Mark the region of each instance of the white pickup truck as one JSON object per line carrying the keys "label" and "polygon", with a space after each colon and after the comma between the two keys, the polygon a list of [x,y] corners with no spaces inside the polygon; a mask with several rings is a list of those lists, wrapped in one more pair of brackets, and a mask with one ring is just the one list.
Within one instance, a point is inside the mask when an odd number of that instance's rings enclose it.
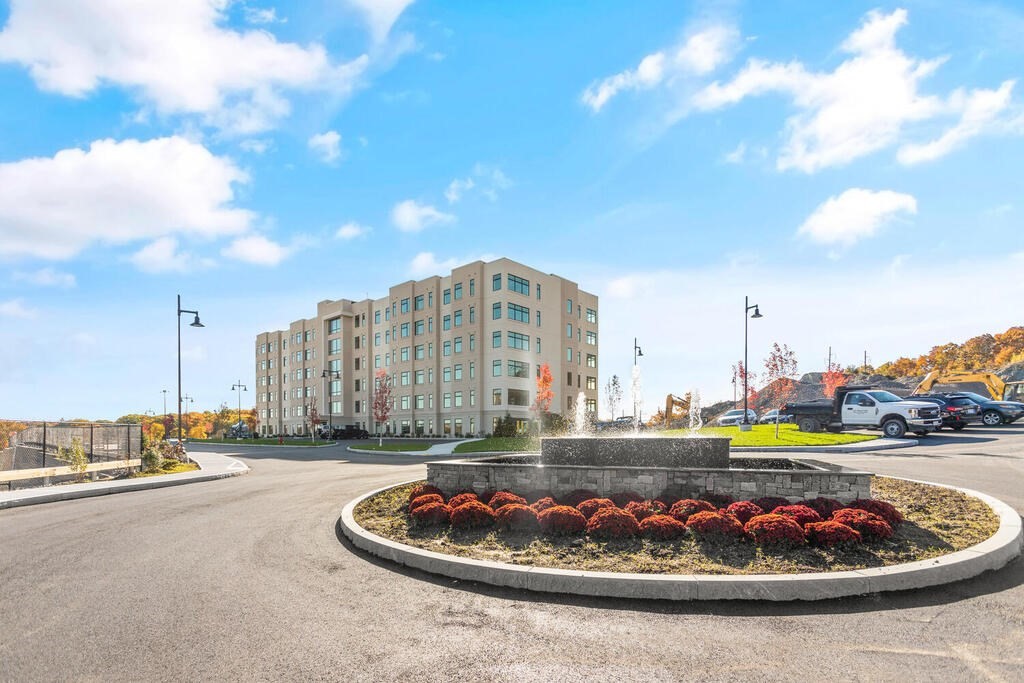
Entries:
{"label": "white pickup truck", "polygon": [[887,391],[868,386],[844,386],[837,389],[833,399],[803,403],[787,404],[781,412],[791,415],[801,431],[815,432],[825,430],[836,432],[846,429],[881,429],[888,438],[899,438],[909,431],[922,437],[941,428],[941,417],[939,407],[933,403],[903,399]]}

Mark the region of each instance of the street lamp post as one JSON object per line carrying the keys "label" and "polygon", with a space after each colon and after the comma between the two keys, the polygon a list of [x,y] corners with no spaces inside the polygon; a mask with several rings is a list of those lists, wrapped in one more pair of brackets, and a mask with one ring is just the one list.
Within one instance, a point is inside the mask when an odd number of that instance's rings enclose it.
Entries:
{"label": "street lamp post", "polygon": [[182,437],[182,401],[183,399],[181,391],[181,313],[189,313],[194,315],[194,321],[189,325],[193,327],[205,327],[200,321],[198,311],[181,309],[181,297],[179,293],[177,296],[177,363],[178,384],[177,388],[178,398],[178,442],[180,446],[183,442]]}
{"label": "street lamp post", "polygon": [[[191,411],[190,406],[194,400],[192,396],[187,395],[182,396],[182,401],[188,403],[189,405],[185,413],[186,419]],[[179,417],[179,440],[180,442],[181,428],[181,422]],[[187,437],[188,432],[188,428],[186,423],[185,433]]]}
{"label": "street lamp post", "polygon": [[633,415],[634,431],[638,431],[639,428],[640,416],[638,412],[637,394],[638,378],[639,373],[638,366],[638,358],[643,356],[642,350],[638,345],[638,340],[634,337],[634,367],[631,379],[631,393],[633,397]]}
{"label": "street lamp post", "polygon": [[232,390],[238,390],[238,424],[239,426],[238,431],[239,437],[241,434],[241,430],[240,426],[242,422],[241,417],[241,391],[247,391],[247,387],[241,383],[241,380],[238,380],[238,382],[232,386]]}
{"label": "street lamp post", "polygon": [[[745,296],[744,352],[743,382],[744,398],[744,406],[743,419],[741,429],[743,431],[749,431],[750,427],[748,413],[748,377],[749,373],[748,354],[748,327],[749,319],[758,319],[762,317],[757,304],[749,305],[749,297]],[[750,313],[751,309],[754,311],[752,315]]]}
{"label": "street lamp post", "polygon": [[330,379],[340,379],[341,375],[340,371],[323,369],[321,376],[325,380],[324,385],[325,390],[323,394],[325,402],[327,403],[329,420],[329,437],[333,432],[333,406],[331,402],[331,396],[327,380]]}

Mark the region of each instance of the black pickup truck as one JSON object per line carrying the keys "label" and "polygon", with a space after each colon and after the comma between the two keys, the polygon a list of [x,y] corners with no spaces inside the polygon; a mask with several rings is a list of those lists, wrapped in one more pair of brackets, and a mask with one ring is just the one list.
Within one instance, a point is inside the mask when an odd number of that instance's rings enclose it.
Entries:
{"label": "black pickup truck", "polygon": [[889,392],[870,385],[857,386],[845,386],[837,388],[833,398],[801,403],[786,404],[781,412],[790,415],[801,431],[816,432],[824,430],[839,432],[845,429],[881,429],[888,438],[901,438],[908,430],[922,437],[940,428],[942,423],[939,407],[933,403],[903,399]]}

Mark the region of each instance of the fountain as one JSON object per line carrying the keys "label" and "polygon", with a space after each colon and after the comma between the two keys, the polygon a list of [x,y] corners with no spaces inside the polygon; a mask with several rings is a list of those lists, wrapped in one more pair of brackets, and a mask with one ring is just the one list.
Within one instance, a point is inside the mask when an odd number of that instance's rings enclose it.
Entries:
{"label": "fountain", "polygon": [[589,425],[586,407],[586,392],[580,391],[577,396],[574,408],[574,417],[572,425],[572,432],[573,436],[581,437],[587,434]]}
{"label": "fountain", "polygon": [[691,435],[695,435],[703,426],[703,422],[700,410],[700,395],[698,390],[693,389],[690,394],[689,417],[689,428]]}
{"label": "fountain", "polygon": [[633,431],[634,435],[639,435],[640,415],[639,407],[642,403],[641,380],[641,374],[639,365],[634,364],[632,369],[631,380],[631,395],[633,402]]}

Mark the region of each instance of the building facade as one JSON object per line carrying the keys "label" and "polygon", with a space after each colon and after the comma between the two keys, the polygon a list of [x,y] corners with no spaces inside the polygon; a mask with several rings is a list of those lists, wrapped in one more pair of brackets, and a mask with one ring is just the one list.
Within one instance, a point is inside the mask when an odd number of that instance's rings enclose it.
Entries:
{"label": "building facade", "polygon": [[[453,269],[450,274],[394,285],[385,298],[356,301],[345,299],[320,301],[314,317],[293,321],[287,330],[258,333],[255,343],[258,431],[262,434],[309,434],[314,411],[326,425],[357,425],[373,433],[438,436],[460,436],[492,433],[497,420],[508,415],[524,430],[530,419],[541,366],[547,362],[553,376],[551,412],[571,415],[580,399],[589,413],[598,411],[598,299],[573,282],[506,259],[487,262],[477,261]],[[393,405],[386,423],[376,424],[372,409],[375,375],[381,369],[391,378]]]}

